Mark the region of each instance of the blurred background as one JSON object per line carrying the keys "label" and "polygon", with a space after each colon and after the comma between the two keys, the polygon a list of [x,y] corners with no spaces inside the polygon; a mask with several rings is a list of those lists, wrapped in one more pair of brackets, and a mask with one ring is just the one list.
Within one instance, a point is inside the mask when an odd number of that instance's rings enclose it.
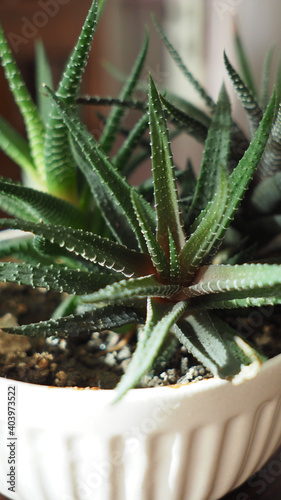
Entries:
{"label": "blurred background", "polygon": [[[281,0],[109,0],[96,34],[83,83],[83,93],[104,96],[117,96],[121,83],[109,73],[108,66],[112,65],[123,73],[127,73],[141,47],[146,24],[150,32],[150,49],[144,72],[144,79],[151,73],[158,86],[168,89],[200,104],[197,96],[181,74],[165,50],[152,23],[150,13],[154,12],[172,42],[192,72],[208,90],[215,100],[224,78],[231,94],[233,113],[243,127],[246,119],[228,83],[223,64],[223,50],[225,49],[233,64],[237,64],[233,41],[234,25],[238,26],[257,81],[259,84],[263,60],[269,46],[274,42],[275,48],[273,69],[277,67],[281,44]],[[92,0],[0,0],[0,20],[28,87],[34,97],[35,91],[34,43],[37,38],[43,39],[51,64],[55,82],[57,82],[68,55],[76,41]],[[24,125],[0,68],[0,114],[7,119],[24,135]],[[172,146],[178,164],[184,164],[187,156],[192,158],[195,166],[199,167],[202,148],[192,139],[183,137]],[[280,482],[279,477],[269,484],[264,495],[258,496],[254,488],[242,486],[239,492],[229,494],[228,499],[280,498]],[[20,176],[16,166],[0,152],[0,174],[16,179]],[[103,125],[91,108],[82,112],[89,128],[97,138]]]}
{"label": "blurred background", "polygon": [[[127,73],[141,47],[146,24],[150,32],[150,49],[144,72],[144,78],[151,73],[158,86],[165,87],[199,104],[198,97],[172,61],[162,44],[151,20],[151,12],[154,12],[170,39],[190,69],[215,99],[223,79],[227,80],[222,57],[224,48],[235,66],[236,60],[233,44],[233,33],[234,25],[238,26],[258,82],[260,78],[262,62],[268,48],[273,41],[276,45],[274,65],[276,67],[281,39],[280,23],[281,13],[281,0],[174,0],[108,0],[105,12],[96,34],[83,84],[83,93],[117,96],[121,83],[108,71],[108,66],[112,65],[123,73]],[[0,20],[31,93],[35,95],[34,43],[37,38],[43,39],[52,67],[56,83],[67,57],[77,38],[92,0],[0,0]],[[2,69],[0,71],[0,114],[14,124],[18,130],[24,133],[23,124],[4,78]],[[196,165],[200,165],[201,147],[193,140],[185,137],[178,140],[173,148],[178,165],[184,162],[188,154]],[[99,135],[102,126],[93,109],[83,110],[85,121],[95,136]],[[1,153],[0,162],[0,173],[15,179],[18,175],[17,168]],[[244,114],[239,112],[239,105],[234,95],[232,99],[235,118],[243,124]]]}

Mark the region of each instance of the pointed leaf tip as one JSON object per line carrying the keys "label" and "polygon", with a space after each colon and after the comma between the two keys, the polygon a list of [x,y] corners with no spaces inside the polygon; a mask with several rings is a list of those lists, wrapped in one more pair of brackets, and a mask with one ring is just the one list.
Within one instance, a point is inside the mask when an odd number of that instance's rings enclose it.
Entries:
{"label": "pointed leaf tip", "polygon": [[152,77],[150,75],[149,94],[149,111],[150,131],[152,158],[152,168],[155,197],[155,204],[157,219],[157,240],[167,256],[169,256],[169,228],[172,234],[178,253],[184,245],[185,240],[179,207],[179,202],[176,184],[173,159],[164,111],[161,102],[159,95]]}

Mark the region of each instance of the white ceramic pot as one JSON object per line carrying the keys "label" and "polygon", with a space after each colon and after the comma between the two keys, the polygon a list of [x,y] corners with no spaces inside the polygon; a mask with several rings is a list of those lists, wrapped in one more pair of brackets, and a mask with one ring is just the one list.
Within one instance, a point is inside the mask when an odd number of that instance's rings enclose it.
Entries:
{"label": "white ceramic pot", "polygon": [[[253,473],[260,468],[281,443],[281,354],[264,364],[259,374],[254,378],[236,386],[220,379],[210,379],[177,388],[170,387],[131,390],[119,403],[112,405],[113,391],[39,386],[5,379],[0,379],[0,492],[14,500],[210,500],[217,499],[246,480]],[[12,394],[11,388],[15,387],[16,407],[16,440],[9,438],[7,407],[8,394]],[[15,444],[16,466],[16,493],[9,492],[7,480],[10,469],[8,462],[9,454],[12,459],[10,442]]]}
{"label": "white ceramic pot", "polygon": [[0,231],[0,242],[3,241],[8,241],[6,242],[13,240],[20,242],[21,241],[26,241],[35,237],[34,236],[33,234],[29,232],[24,232],[20,230],[14,229],[6,229]]}

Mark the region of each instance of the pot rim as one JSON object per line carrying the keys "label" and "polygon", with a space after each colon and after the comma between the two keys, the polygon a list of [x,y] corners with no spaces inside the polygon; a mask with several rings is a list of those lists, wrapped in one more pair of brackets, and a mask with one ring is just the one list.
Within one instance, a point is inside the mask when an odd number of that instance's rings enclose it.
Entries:
{"label": "pot rim", "polygon": [[[216,376],[198,381],[190,382],[186,384],[175,384],[166,386],[142,388],[134,388],[129,390],[123,398],[134,400],[137,393],[141,400],[148,397],[152,399],[160,394],[168,393],[173,394],[178,391],[188,394],[201,393],[221,387],[236,387],[238,388],[243,385],[251,384],[257,379],[261,378],[264,374],[268,374],[277,370],[277,372],[280,363],[280,377],[281,375],[281,353],[265,361],[262,365],[260,370],[256,375],[245,380],[234,383]],[[72,392],[75,394],[80,394],[84,392],[95,394],[99,397],[101,395],[108,395],[113,393],[115,389],[100,389],[96,387],[79,387],[75,386],[65,387],[61,387],[48,385],[44,385],[21,381],[0,376],[0,383],[13,384],[29,387],[31,391],[40,388],[46,390],[46,392],[52,390],[59,391]]]}
{"label": "pot rim", "polygon": [[[235,416],[253,415],[269,405],[273,412],[281,405],[281,354],[265,362],[256,376],[237,385],[218,378],[208,379],[178,387],[167,387],[131,389],[118,403],[114,404],[116,393],[112,390],[69,387],[65,388],[39,385],[2,378],[0,382],[0,401],[7,401],[9,387],[15,387],[17,415],[17,428],[20,435],[25,429],[31,432],[42,430],[47,432],[69,436],[74,435],[103,435],[109,437],[131,433],[137,428],[142,429],[149,422],[152,429],[143,434],[153,432],[187,432],[206,425],[223,425]],[[7,404],[2,404],[3,409],[0,413],[0,419],[7,427]]]}

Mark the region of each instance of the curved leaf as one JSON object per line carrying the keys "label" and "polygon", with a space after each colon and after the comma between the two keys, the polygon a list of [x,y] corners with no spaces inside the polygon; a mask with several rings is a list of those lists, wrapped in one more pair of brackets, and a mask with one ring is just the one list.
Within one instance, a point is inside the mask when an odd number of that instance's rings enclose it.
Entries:
{"label": "curved leaf", "polygon": [[20,231],[14,230],[8,231],[0,231],[0,259],[10,256],[16,255],[17,253],[28,251],[32,248],[33,244],[33,240],[34,238],[33,234],[23,233]]}
{"label": "curved leaf", "polygon": [[229,199],[226,208],[223,222],[221,227],[221,231],[219,237],[223,237],[243,198],[260,160],[266,145],[270,133],[275,107],[275,92],[273,92],[271,99],[251,143],[236,167],[230,175],[230,190]]}
{"label": "curved leaf", "polygon": [[0,115],[0,147],[8,157],[9,156],[36,185],[40,185],[41,181],[36,170],[30,150],[29,146],[25,139],[2,117]]}
{"label": "curved leaf", "polygon": [[92,332],[97,331],[101,331],[120,327],[127,324],[143,321],[144,319],[143,311],[140,309],[121,306],[114,306],[108,305],[103,307],[93,308],[91,310],[56,319],[30,324],[12,328],[1,329],[10,333],[32,337],[44,337],[55,336],[58,338],[65,338],[69,336],[88,335]]}
{"label": "curved leaf", "polygon": [[37,172],[40,177],[43,185],[45,181],[44,143],[44,128],[35,105],[28,91],[13,57],[10,49],[5,38],[4,33],[0,25],[0,56],[2,60],[2,65],[4,69],[6,77],[13,95],[22,115],[25,124],[30,146],[30,150]]}
{"label": "curved leaf", "polygon": [[168,39],[164,32],[155,18],[153,16],[153,22],[165,45],[170,54],[177,65],[204,101],[207,106],[213,111],[215,107],[215,104],[212,98],[208,95],[206,91],[201,85],[194,77],[183,62],[180,56],[176,50]]}
{"label": "curved leaf", "polygon": [[139,198],[135,197],[135,191],[132,190],[131,194],[133,206],[143,233],[151,259],[155,268],[159,274],[164,280],[168,278],[169,274],[169,266],[168,261],[165,254],[157,240],[153,231],[145,216],[145,212]]}
{"label": "curved leaf", "polygon": [[[268,177],[280,172],[281,166],[281,107],[279,106],[278,112],[266,147],[257,170],[255,177],[258,181],[262,181],[267,179]],[[265,202],[266,205],[266,199]]]}
{"label": "curved leaf", "polygon": [[76,102],[79,104],[97,106],[118,106],[123,107],[127,109],[133,109],[143,111],[147,111],[147,102],[137,100],[132,98],[130,99],[119,98],[121,97],[116,98],[108,96],[109,97],[103,97],[96,95],[92,96],[88,95],[78,97]]}
{"label": "curved leaf", "polygon": [[[120,122],[126,110],[119,106],[113,109],[108,119],[101,136],[100,141],[101,148],[108,154],[111,150],[119,128]],[[146,31],[145,39],[142,48],[133,68],[129,77],[122,90],[119,98],[122,100],[130,98],[131,95],[136,85],[144,65],[148,47],[148,32]]]}
{"label": "curved leaf", "polygon": [[252,135],[256,130],[261,120],[263,115],[262,110],[259,105],[251,91],[245,84],[231,64],[225,53],[224,54],[224,60],[227,71],[233,84],[237,94],[248,116],[250,122]]}
{"label": "curved leaf", "polygon": [[240,36],[236,28],[235,33],[235,38],[234,38],[236,46],[236,50],[241,68],[242,70],[243,77],[247,86],[256,98],[257,94],[255,86],[254,79],[251,71],[250,62],[247,56]]}
{"label": "curved leaf", "polygon": [[50,291],[50,289],[73,294],[82,294],[91,292],[105,286],[109,283],[116,281],[116,275],[113,275],[87,271],[52,265],[46,266],[40,264],[34,265],[24,263],[4,262],[0,262],[0,281],[13,283],[35,287],[43,287]]}
{"label": "curved leaf", "polygon": [[41,223],[36,223],[14,219],[0,219],[0,226],[8,227],[25,231],[29,231],[56,244],[72,253],[90,261],[130,276],[134,274],[139,275],[143,275],[150,274],[153,270],[150,258],[147,254],[139,253],[133,251],[124,246],[107,239],[86,231],[80,229],[66,228],[62,226],[58,226]]}
{"label": "curved leaf", "polygon": [[169,229],[171,232],[178,252],[183,247],[185,240],[179,209],[179,203],[175,179],[173,158],[172,156],[166,122],[160,99],[157,90],[151,77],[150,78],[149,109],[150,131],[152,158],[152,169],[154,184],[155,207],[157,218],[157,239],[167,257],[169,254]]}
{"label": "curved leaf", "polygon": [[[107,188],[113,196],[115,201],[121,208],[134,230],[140,244],[142,250],[146,250],[146,245],[144,241],[143,236],[136,217],[133,210],[130,196],[132,188],[116,170],[108,158],[99,147],[94,138],[71,110],[59,99],[54,94],[51,90],[46,87],[47,92],[59,111],[69,129],[70,132],[77,143],[85,160],[79,166],[84,174],[94,195],[95,192],[95,184],[96,174],[98,174],[100,180]],[[154,224],[154,215],[153,210],[147,202],[146,209],[147,218]],[[95,175],[92,174],[93,170]]]}
{"label": "curved leaf", "polygon": [[[4,178],[0,178],[0,206],[15,217],[24,218],[35,221],[42,219],[47,223],[51,223],[80,228],[85,226],[85,218],[84,214],[71,204],[65,201],[48,194],[22,185],[12,181],[8,181]],[[5,208],[2,203],[2,198],[7,199]]]}
{"label": "curved leaf", "polygon": [[198,179],[189,212],[186,216],[186,226],[193,222],[194,220],[212,199],[217,189],[219,171],[222,165],[227,169],[230,144],[231,122],[231,113],[229,100],[224,85],[221,89],[218,101],[209,130],[207,137]]}
{"label": "curved leaf", "polygon": [[91,183],[91,194],[96,204],[94,211],[94,220],[97,221],[97,208],[99,208],[101,214],[102,224],[108,227],[115,240],[120,243],[130,247],[131,249],[138,250],[138,242],[134,231],[119,204],[112,195],[105,184],[94,170],[89,171],[88,164],[78,144],[77,144],[71,136],[70,141],[74,157],[81,171],[85,172],[89,172]]}
{"label": "curved leaf", "polygon": [[281,266],[277,264],[244,264],[235,266],[225,265],[202,267],[195,279],[195,284],[184,289],[186,299],[193,299],[194,307],[210,308],[217,307],[236,307],[246,307],[253,306],[256,299],[256,305],[263,305],[261,298],[268,304],[274,304],[280,302],[281,292]]}
{"label": "curved leaf", "polygon": [[[211,370],[214,375],[218,375],[222,378],[232,378],[240,372],[244,364],[249,364],[253,362],[253,356],[249,357],[239,346],[239,340],[236,331],[214,315],[205,311],[187,316],[186,320],[180,320],[177,324],[173,326],[173,332],[179,340],[195,358]],[[253,349],[250,354],[255,355],[256,366],[253,369],[252,377],[260,367],[260,358]]]}
{"label": "curved leaf", "polygon": [[204,144],[208,133],[208,128],[204,124],[188,115],[181,110],[175,107],[175,106],[162,96],[160,96],[164,109],[166,110],[176,124],[181,127],[184,127],[185,131],[201,143]]}
{"label": "curved leaf", "polygon": [[122,145],[118,150],[112,161],[113,164],[117,170],[121,172],[125,176],[131,173],[131,172],[128,168],[130,158],[132,155],[135,149],[139,144],[140,140],[143,136],[148,127],[148,118],[147,114],[144,114],[132,129]]}
{"label": "curved leaf", "polygon": [[180,283],[182,278],[180,263],[179,255],[178,254],[175,243],[172,236],[171,232],[169,230],[169,251],[170,273],[170,282],[173,283]]}
{"label": "curved leaf", "polygon": [[270,71],[272,60],[274,48],[274,46],[271,46],[268,51],[266,55],[263,67],[261,84],[260,97],[260,104],[263,111],[266,107],[268,103],[269,97],[269,87]]}
{"label": "curved leaf", "polygon": [[211,123],[212,117],[200,108],[184,98],[180,96],[176,95],[165,89],[165,91],[163,94],[165,101],[167,101],[171,104],[177,109],[182,111],[185,115],[189,116],[195,120],[195,121],[200,123],[208,129]]}
{"label": "curved leaf", "polygon": [[164,311],[159,303],[149,301],[148,314],[144,328],[140,335],[135,352],[134,353],[132,359],[126,372],[119,383],[116,388],[116,397],[115,401],[117,401],[130,389],[136,385],[144,374],[151,367],[159,352],[170,330],[173,325],[185,311],[187,305],[183,302],[166,306]]}
{"label": "curved leaf", "polygon": [[197,270],[199,266],[208,256],[213,249],[214,245],[218,243],[224,217],[229,194],[229,180],[225,168],[221,166],[220,176],[218,179],[217,191],[214,196],[213,200],[208,204],[205,210],[201,212],[198,218],[198,224],[195,220],[196,227],[181,252],[179,257],[181,265],[183,280],[187,283]]}
{"label": "curved leaf", "polygon": [[137,278],[132,278],[127,280],[123,280],[108,286],[92,294],[83,297],[82,300],[87,303],[108,302],[122,302],[128,299],[143,297],[169,297],[176,293],[179,289],[179,285],[166,285],[158,281],[154,275]]}
{"label": "curved leaf", "polygon": [[[73,202],[76,200],[76,168],[69,145],[68,136],[68,130],[61,116],[56,107],[52,106],[51,113],[46,129],[45,148],[45,159],[48,190],[52,193]],[[92,3],[77,43],[71,55],[62,78],[59,84],[56,94],[61,98],[70,106],[74,107],[82,76],[84,71],[97,22],[98,8],[98,2],[95,0]]]}

